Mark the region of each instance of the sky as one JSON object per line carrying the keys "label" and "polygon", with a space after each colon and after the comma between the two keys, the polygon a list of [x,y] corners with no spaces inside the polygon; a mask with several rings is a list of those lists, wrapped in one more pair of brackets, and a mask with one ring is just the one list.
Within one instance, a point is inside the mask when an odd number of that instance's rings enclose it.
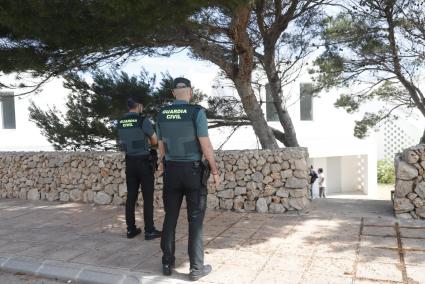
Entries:
{"label": "sky", "polygon": [[187,78],[191,81],[192,86],[201,90],[208,95],[212,95],[214,91],[212,87],[214,80],[219,73],[219,68],[215,65],[206,61],[202,61],[191,59],[184,50],[183,52],[167,57],[140,57],[137,61],[129,62],[121,68],[122,70],[130,74],[139,74],[143,68],[151,74],[157,74],[157,83],[161,77],[161,73],[165,73],[169,72],[172,77],[183,77]]}

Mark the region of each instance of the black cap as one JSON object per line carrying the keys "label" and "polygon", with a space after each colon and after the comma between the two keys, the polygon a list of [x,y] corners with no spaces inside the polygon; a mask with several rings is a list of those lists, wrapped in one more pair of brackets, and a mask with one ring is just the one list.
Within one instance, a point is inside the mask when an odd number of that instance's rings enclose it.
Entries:
{"label": "black cap", "polygon": [[130,97],[127,101],[127,105],[129,109],[131,109],[135,107],[137,103],[142,104],[142,100],[140,98],[136,97]]}
{"label": "black cap", "polygon": [[173,89],[182,88],[192,87],[191,86],[191,82],[187,79],[182,77],[178,77],[173,80]]}

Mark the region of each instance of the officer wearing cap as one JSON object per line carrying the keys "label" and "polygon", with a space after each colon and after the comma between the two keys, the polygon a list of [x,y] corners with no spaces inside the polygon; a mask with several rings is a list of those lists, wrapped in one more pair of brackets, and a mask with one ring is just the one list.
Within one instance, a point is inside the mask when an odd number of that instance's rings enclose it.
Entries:
{"label": "officer wearing cap", "polygon": [[120,144],[125,152],[127,194],[127,198],[125,211],[127,228],[127,238],[133,238],[141,233],[141,229],[136,227],[135,220],[135,207],[138,197],[140,184],[142,187],[142,191],[144,206],[143,205],[145,231],[144,236],[147,241],[161,236],[161,232],[155,229],[153,218],[154,171],[153,159],[148,146],[157,146],[157,137],[154,131],[152,124],[149,119],[141,115],[143,106],[140,100],[136,98],[130,98],[127,102],[129,112],[122,117],[118,122],[118,132],[120,140]]}
{"label": "officer wearing cap", "polygon": [[193,94],[190,81],[184,78],[176,78],[173,82],[173,94],[176,99],[171,105],[163,107],[158,114],[157,122],[158,143],[161,161],[164,156],[164,188],[163,195],[165,216],[161,241],[163,271],[163,275],[171,275],[175,260],[175,231],[182,202],[184,195],[186,199],[189,230],[188,250],[190,262],[190,279],[195,281],[211,272],[212,268],[210,265],[204,265],[203,234],[203,221],[206,208],[207,190],[206,183],[209,173],[205,176],[207,170],[202,160],[203,155],[208,162],[216,185],[219,185],[219,177],[212,146],[208,134],[208,125],[205,112],[201,106],[188,104]]}

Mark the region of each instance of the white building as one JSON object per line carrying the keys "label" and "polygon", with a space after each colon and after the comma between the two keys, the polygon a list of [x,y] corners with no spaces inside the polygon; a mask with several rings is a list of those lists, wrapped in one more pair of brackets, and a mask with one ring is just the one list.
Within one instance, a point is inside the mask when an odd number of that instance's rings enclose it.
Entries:
{"label": "white building", "polygon": [[[323,168],[327,181],[327,193],[334,193],[361,192],[371,196],[375,196],[377,185],[376,177],[377,147],[375,135],[363,140],[353,137],[354,121],[361,116],[348,114],[344,110],[335,108],[334,104],[339,95],[338,91],[322,92],[317,96],[311,93],[311,83],[305,78],[295,82],[285,89],[285,97],[290,97],[287,104],[297,135],[299,145],[308,148],[311,164],[317,172],[317,168]],[[243,127],[235,132],[223,147],[223,149],[258,148],[260,147],[252,129],[248,127]],[[282,129],[274,112],[274,108],[270,102],[272,98],[266,98],[264,94],[261,99],[267,102],[263,104],[263,110],[266,115],[269,124],[275,128]],[[214,146],[219,146],[228,135],[231,130],[212,130],[212,134]]]}
{"label": "white building", "polygon": [[0,90],[0,151],[50,151],[54,150],[52,146],[42,134],[40,130],[34,123],[29,120],[29,113],[28,108],[30,105],[31,100],[35,100],[38,106],[56,106],[60,109],[64,109],[67,94],[67,90],[63,88],[61,80],[55,80],[46,85],[41,93],[15,97],[18,94],[23,90]]}
{"label": "white building", "polygon": [[[309,84],[300,81],[293,84],[286,91],[291,94],[291,100],[287,103],[297,134],[300,145],[308,148],[311,162],[315,169],[323,168],[327,181],[328,193],[350,192],[359,191],[373,196],[376,187],[376,164],[377,148],[374,136],[365,140],[360,140],[353,137],[354,116],[347,114],[344,110],[336,109],[333,105],[338,96],[336,92],[321,93],[319,97],[314,97],[308,91]],[[67,90],[62,87],[62,82],[58,80],[48,84],[40,94],[23,97],[11,97],[11,92],[0,92],[2,98],[0,120],[0,151],[48,151],[54,149],[33,122],[29,121],[29,114],[28,107],[32,99],[36,100],[37,105],[42,107],[55,105],[62,110],[66,100]],[[224,145],[221,149],[256,149],[260,147],[251,127],[242,127],[236,131]],[[218,148],[229,134],[230,129],[212,129],[211,135],[214,146]],[[280,123],[276,119],[271,107],[271,103],[263,103],[263,109],[271,126],[281,129]],[[263,96],[263,101],[271,101]]]}
{"label": "white building", "polygon": [[[362,114],[353,115],[347,113],[342,109],[335,109],[334,103],[341,93],[335,90],[328,92],[323,91],[319,96],[313,96],[309,91],[310,78],[306,75],[285,88],[285,96],[290,98],[286,103],[295,127],[298,140],[301,146],[308,148],[311,163],[315,169],[323,168],[327,179],[328,193],[339,193],[359,191],[374,197],[376,189],[376,166],[377,158],[391,157],[393,153],[418,141],[418,134],[423,132],[415,125],[410,128],[401,125],[397,131],[390,131],[386,130],[371,134],[369,138],[362,140],[353,137],[354,121],[360,119]],[[64,89],[60,80],[56,80],[45,86],[43,92],[37,95],[31,95],[20,98],[10,98],[7,90],[0,90],[1,101],[0,106],[0,151],[27,151],[32,150],[39,151],[54,150],[35,125],[28,118],[28,106],[33,98],[39,106],[45,107],[54,105],[63,110],[68,91]],[[188,63],[186,58],[146,58],[126,70],[130,74],[140,72],[140,66],[149,66],[149,71],[158,74],[166,70],[168,66],[172,66],[174,76],[183,75],[191,79],[195,86],[211,96],[214,92],[212,86],[218,70],[214,65],[207,63]],[[226,142],[221,149],[256,149],[261,148],[251,127],[241,127],[227,139],[233,129],[210,129],[211,138],[216,149]],[[271,126],[281,129],[271,106],[270,99],[262,93],[263,109]],[[402,132],[408,134],[410,138],[406,139]],[[231,94],[235,91],[229,90],[225,94]],[[390,148],[389,144],[398,146]],[[398,139],[399,143],[392,143]]]}
{"label": "white building", "polygon": [[[393,160],[395,154],[401,152],[402,150],[418,144],[423,132],[423,119],[416,119],[401,119],[394,121],[389,121],[385,123],[377,133],[378,147],[378,160]],[[422,128],[421,125],[421,120],[422,120]]]}

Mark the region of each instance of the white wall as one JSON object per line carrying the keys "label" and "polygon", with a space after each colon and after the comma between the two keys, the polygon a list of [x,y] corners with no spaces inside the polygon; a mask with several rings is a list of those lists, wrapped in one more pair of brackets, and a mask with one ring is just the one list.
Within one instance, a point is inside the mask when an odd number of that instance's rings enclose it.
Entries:
{"label": "white wall", "polygon": [[346,156],[341,158],[341,166],[342,170],[341,177],[341,184],[343,185],[340,192],[362,192],[367,193],[366,182],[367,178],[366,174],[368,169],[367,162],[367,156],[363,155],[357,156]]}
{"label": "white wall", "polygon": [[401,152],[402,150],[418,144],[419,140],[423,133],[425,123],[424,119],[419,116],[414,116],[409,119],[400,119],[395,121],[391,121],[387,122],[382,125],[377,133],[378,147],[378,160],[386,159],[393,160],[396,153]]}
{"label": "white wall", "polygon": [[327,189],[327,193],[338,193],[342,191],[342,172],[341,157],[330,157],[328,158],[327,159],[327,171],[326,169],[325,174]]}
{"label": "white wall", "polygon": [[[63,88],[61,80],[54,80],[44,86],[42,91],[37,94],[32,94],[21,97],[15,97],[15,107],[16,129],[0,129],[0,151],[51,151],[53,148],[34,123],[29,120],[29,113],[28,109],[31,100],[35,101],[36,105],[45,109],[49,106],[57,105],[58,109],[63,109],[66,100],[67,90]],[[22,90],[13,92],[18,95]]]}

